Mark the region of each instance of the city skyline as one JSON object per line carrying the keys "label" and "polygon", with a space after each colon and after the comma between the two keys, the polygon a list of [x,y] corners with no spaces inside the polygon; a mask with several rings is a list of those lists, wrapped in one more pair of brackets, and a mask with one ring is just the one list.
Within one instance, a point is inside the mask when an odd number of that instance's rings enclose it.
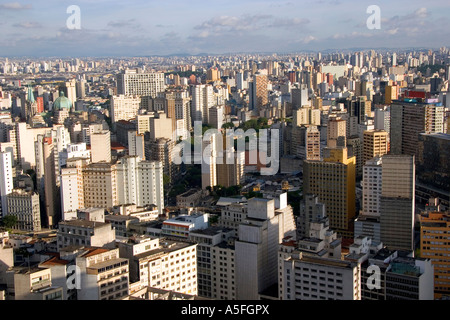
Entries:
{"label": "city skyline", "polygon": [[[281,2],[249,0],[207,4],[203,1],[177,2],[172,3],[137,1],[123,3],[109,0],[93,2],[83,1],[33,1],[13,1],[0,4],[0,22],[3,32],[0,36],[1,55],[10,57],[79,56],[126,56],[221,54],[257,52],[271,52],[286,53],[307,51],[342,50],[353,48],[437,48],[448,45],[441,40],[450,37],[450,5],[444,1],[397,1],[390,3],[383,1],[376,3],[365,1],[285,1]],[[380,29],[368,29],[367,22],[371,14],[366,11],[370,5],[377,5],[380,9]],[[73,4],[80,8],[80,29],[69,29],[66,22],[72,15],[66,11]]]}

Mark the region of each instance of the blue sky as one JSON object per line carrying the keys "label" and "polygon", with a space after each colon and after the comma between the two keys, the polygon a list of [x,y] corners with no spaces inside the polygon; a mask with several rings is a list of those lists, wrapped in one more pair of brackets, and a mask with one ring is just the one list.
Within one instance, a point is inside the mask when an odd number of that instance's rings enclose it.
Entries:
{"label": "blue sky", "polygon": [[[198,0],[134,1],[99,0],[95,1],[79,0],[41,0],[7,1],[1,0],[0,5],[0,56],[132,56],[186,53],[192,54],[205,53],[217,54],[235,52],[298,52],[304,50],[322,51],[327,49],[370,48],[440,47],[450,45],[450,1],[384,0],[302,0],[272,1],[260,0],[202,1]],[[369,16],[365,11],[369,5],[378,5],[381,10],[381,29],[369,30],[365,24]],[[78,5],[81,11],[81,30],[67,29],[66,22],[70,15],[65,12],[70,5]]]}

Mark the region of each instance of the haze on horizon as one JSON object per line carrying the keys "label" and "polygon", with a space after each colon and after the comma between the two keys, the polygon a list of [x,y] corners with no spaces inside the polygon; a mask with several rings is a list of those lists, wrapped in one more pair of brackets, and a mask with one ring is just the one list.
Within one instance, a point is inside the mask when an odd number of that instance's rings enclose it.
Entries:
{"label": "haze on horizon", "polygon": [[[128,1],[100,0],[94,2],[87,0],[68,1],[64,0],[9,1],[0,1],[0,56],[6,57],[83,56],[137,56],[204,53],[215,54],[246,52],[286,52],[317,51],[330,49],[343,50],[351,48],[403,48],[420,47],[437,48],[450,45],[450,2],[445,0],[417,1],[397,0],[393,2],[385,0],[288,0],[284,1],[252,0],[232,0],[221,3],[195,0],[187,1],[174,0],[165,2],[137,0]],[[81,30],[70,30],[65,24],[70,15],[66,11],[70,5],[79,5],[81,12]],[[367,29],[366,21],[370,15],[366,11],[369,5],[378,5],[381,10],[381,29]]]}

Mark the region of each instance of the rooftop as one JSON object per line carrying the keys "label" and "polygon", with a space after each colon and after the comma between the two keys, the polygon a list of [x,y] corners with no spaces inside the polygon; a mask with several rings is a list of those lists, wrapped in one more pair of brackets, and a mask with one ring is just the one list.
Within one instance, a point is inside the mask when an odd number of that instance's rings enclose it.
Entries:
{"label": "rooftop", "polygon": [[101,227],[108,225],[110,225],[109,223],[105,223],[96,221],[90,221],[78,219],[75,220],[63,221],[58,224],[65,226],[63,225],[78,227],[90,228]]}

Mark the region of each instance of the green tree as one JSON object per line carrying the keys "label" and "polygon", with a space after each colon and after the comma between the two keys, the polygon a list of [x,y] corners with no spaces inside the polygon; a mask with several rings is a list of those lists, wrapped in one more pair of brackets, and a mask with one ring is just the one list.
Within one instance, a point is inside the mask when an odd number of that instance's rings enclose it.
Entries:
{"label": "green tree", "polygon": [[2,218],[2,225],[7,228],[10,229],[14,227],[17,223],[17,217],[12,215],[6,215],[6,216]]}

